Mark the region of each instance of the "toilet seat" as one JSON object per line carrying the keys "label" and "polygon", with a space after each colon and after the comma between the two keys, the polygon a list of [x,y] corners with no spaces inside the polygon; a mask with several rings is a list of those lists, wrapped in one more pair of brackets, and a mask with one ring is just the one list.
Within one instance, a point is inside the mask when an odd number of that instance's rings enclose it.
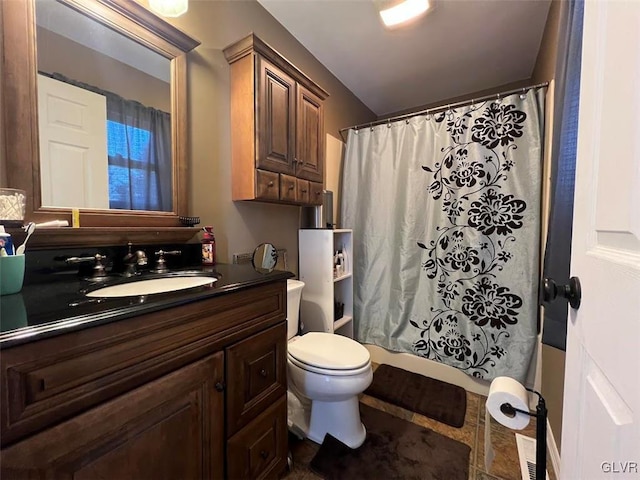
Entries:
{"label": "toilet seat", "polygon": [[296,339],[288,344],[288,357],[291,362],[304,370],[325,375],[340,376],[356,375],[364,372],[371,368],[370,361],[370,355],[367,349],[356,341],[340,335],[318,332],[311,332]]}

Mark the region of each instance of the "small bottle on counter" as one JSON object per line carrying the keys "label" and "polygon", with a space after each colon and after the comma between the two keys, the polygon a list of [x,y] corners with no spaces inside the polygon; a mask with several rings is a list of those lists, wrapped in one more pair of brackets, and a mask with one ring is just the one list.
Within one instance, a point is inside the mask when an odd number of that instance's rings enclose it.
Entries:
{"label": "small bottle on counter", "polygon": [[4,254],[0,253],[0,255],[5,256],[11,255],[15,254],[13,246],[11,234],[6,233],[4,226],[0,224],[0,252],[4,251]]}
{"label": "small bottle on counter", "polygon": [[207,226],[203,228],[204,235],[201,242],[202,244],[202,265],[214,265],[216,260],[215,257],[216,253],[215,242],[215,238],[212,230],[213,226]]}

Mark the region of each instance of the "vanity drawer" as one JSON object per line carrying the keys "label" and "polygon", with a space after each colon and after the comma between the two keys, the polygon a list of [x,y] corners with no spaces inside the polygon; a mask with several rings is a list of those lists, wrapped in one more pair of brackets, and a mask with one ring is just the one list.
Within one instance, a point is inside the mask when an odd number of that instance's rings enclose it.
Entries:
{"label": "vanity drawer", "polygon": [[114,322],[3,350],[0,356],[2,401],[0,430],[2,434],[0,439],[3,446],[60,421],[235,343],[272,325],[280,324],[280,329],[286,329],[286,281],[281,281],[194,302],[189,304]]}
{"label": "vanity drawer", "polygon": [[227,477],[233,479],[251,479],[276,478],[285,469],[288,446],[287,429],[287,411],[286,394],[260,416],[235,435],[228,441],[227,450]]}
{"label": "vanity drawer", "polygon": [[227,416],[227,436],[231,436],[256,417],[269,405],[286,392],[287,388],[286,371],[286,363],[287,329],[286,324],[281,324],[244,340],[226,349]]}

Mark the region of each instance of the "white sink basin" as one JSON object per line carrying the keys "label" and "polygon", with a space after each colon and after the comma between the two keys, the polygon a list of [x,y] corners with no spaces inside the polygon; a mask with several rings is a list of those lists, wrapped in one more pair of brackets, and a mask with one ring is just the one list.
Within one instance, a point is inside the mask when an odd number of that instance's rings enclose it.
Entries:
{"label": "white sink basin", "polygon": [[217,281],[217,278],[209,277],[171,277],[167,278],[163,278],[144,280],[106,287],[95,290],[86,294],[87,297],[111,298],[146,295],[169,292],[212,284]]}

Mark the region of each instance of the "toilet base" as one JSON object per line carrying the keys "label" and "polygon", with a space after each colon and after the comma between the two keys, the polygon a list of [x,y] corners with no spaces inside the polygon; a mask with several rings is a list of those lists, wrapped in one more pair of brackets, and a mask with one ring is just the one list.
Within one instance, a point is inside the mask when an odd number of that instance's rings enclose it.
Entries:
{"label": "toilet base", "polygon": [[358,397],[355,396],[349,399],[333,402],[329,402],[313,400],[311,407],[311,413],[307,438],[319,444],[323,442],[325,435],[328,433],[346,445],[353,449],[360,447],[364,443],[366,436],[366,430],[360,419],[359,404]]}

